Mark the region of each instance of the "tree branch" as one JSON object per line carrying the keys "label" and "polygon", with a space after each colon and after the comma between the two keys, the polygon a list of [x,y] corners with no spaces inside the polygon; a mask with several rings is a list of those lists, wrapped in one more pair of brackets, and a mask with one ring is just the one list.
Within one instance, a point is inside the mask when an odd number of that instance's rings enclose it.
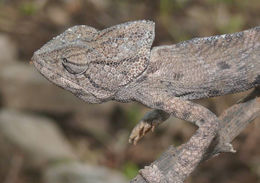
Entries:
{"label": "tree branch", "polygon": [[[235,152],[235,151],[230,143],[234,140],[235,137],[239,135],[242,130],[253,120],[260,114],[260,87],[254,89],[255,90],[242,100],[229,108],[222,113],[219,118],[220,120],[220,129],[218,135],[212,143],[207,153],[204,154],[204,158],[201,162],[211,158],[218,154],[222,152]],[[177,182],[179,183],[183,182],[181,177],[178,176],[171,167],[178,161],[178,156],[180,149],[181,151],[182,145],[176,148],[171,145],[159,158],[150,165],[139,171],[139,174],[135,178],[131,180],[131,183],[145,183],[149,182],[156,183],[165,183],[169,181],[164,175],[170,176],[174,176],[173,182]],[[145,179],[149,175],[149,181]],[[144,174],[146,176],[141,176]]]}

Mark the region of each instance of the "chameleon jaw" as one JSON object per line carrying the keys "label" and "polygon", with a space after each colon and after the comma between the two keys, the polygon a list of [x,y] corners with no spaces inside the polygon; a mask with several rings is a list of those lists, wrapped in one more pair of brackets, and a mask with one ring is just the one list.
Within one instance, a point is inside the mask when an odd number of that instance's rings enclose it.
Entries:
{"label": "chameleon jaw", "polygon": [[52,69],[42,65],[44,65],[44,60],[42,60],[40,56],[35,53],[32,58],[31,61],[34,65],[35,67],[40,73],[42,75],[48,80],[55,84],[56,85],[64,89],[69,91],[79,98],[83,100],[88,103],[95,104],[102,103],[103,101],[104,100],[100,99],[76,83],[66,78],[65,78],[60,74],[56,72],[53,72],[53,69]]}

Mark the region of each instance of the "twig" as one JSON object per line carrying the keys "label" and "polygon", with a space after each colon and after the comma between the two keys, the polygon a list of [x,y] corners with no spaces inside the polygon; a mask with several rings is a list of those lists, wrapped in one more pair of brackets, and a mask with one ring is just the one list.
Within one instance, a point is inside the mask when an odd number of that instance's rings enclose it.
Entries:
{"label": "twig", "polygon": [[[204,156],[203,161],[211,158],[222,152],[235,152],[231,144],[230,144],[236,136],[238,136],[243,129],[253,120],[260,114],[260,88],[256,88],[256,89],[241,101],[224,111],[219,118],[221,122],[221,127],[219,131],[218,135],[212,143],[208,151]],[[176,177],[173,182],[183,182],[181,178],[179,178],[171,167],[175,163],[178,161],[178,153],[182,147],[182,146],[175,148],[174,146],[170,146],[161,156],[160,158],[155,161],[150,165],[141,170],[135,178],[131,180],[131,183],[148,183],[141,174],[145,171],[145,175],[150,174],[152,178],[154,173],[157,175],[153,177],[161,177],[160,179],[151,181],[149,182],[154,183],[168,183],[164,176],[165,175],[172,176]]]}

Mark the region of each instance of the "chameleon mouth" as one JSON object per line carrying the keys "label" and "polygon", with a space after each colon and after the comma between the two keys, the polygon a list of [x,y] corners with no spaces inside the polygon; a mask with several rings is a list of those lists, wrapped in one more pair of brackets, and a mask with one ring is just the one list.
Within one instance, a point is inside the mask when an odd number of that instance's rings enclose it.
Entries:
{"label": "chameleon mouth", "polygon": [[60,87],[65,88],[71,86],[71,81],[68,80],[63,77],[56,72],[52,71],[54,70],[44,65],[44,62],[38,55],[34,54],[33,58],[32,56],[32,61],[35,67],[40,73],[43,76],[48,80],[53,83],[54,83]]}
{"label": "chameleon mouth", "polygon": [[48,67],[44,65],[44,60],[40,59],[42,58],[36,54],[34,54],[31,60],[32,60],[33,63],[35,67],[40,73],[42,75],[48,80],[56,85],[69,91],[78,97],[89,103],[100,103],[101,101],[96,96],[89,92],[85,89],[74,82],[64,77],[60,74],[56,72],[51,68]]}
{"label": "chameleon mouth", "polygon": [[45,65],[44,66],[44,62],[41,58],[41,57],[36,54],[34,54],[32,58],[32,61],[35,67],[41,74],[42,75],[51,82],[56,84],[57,85],[63,88],[69,89],[72,90],[78,88],[76,89],[80,89],[80,86],[73,82],[65,78],[60,74],[56,72],[52,69]]}
{"label": "chameleon mouth", "polygon": [[42,73],[44,66],[43,68],[43,63],[41,61],[40,57],[34,53],[33,57],[31,59],[30,64],[33,64],[35,67],[40,73],[42,75],[46,78],[47,77],[43,74],[45,73]]}

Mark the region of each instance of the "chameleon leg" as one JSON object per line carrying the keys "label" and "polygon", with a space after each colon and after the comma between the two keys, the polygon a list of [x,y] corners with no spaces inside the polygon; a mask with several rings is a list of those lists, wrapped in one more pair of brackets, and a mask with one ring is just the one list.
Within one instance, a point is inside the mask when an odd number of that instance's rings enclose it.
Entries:
{"label": "chameleon leg", "polygon": [[164,111],[155,109],[146,113],[144,116],[133,129],[129,137],[129,143],[132,143],[136,145],[139,140],[147,134],[150,130],[153,131],[155,127],[159,125],[165,121],[170,117],[170,114],[165,112]]}
{"label": "chameleon leg", "polygon": [[[216,135],[218,131],[219,127],[219,121],[215,114],[210,111],[206,108],[197,104],[184,100],[175,97],[169,98],[168,96],[156,95],[156,97],[150,101],[154,102],[147,104],[148,106],[162,110],[177,117],[191,122],[199,127],[198,129],[188,142],[182,145],[176,157],[176,161],[171,162],[171,167],[166,176],[169,182],[175,182],[182,181],[192,172],[202,159],[212,141]],[[140,172],[145,178],[150,175],[144,175],[146,171]],[[182,180],[175,180],[177,176]]]}

